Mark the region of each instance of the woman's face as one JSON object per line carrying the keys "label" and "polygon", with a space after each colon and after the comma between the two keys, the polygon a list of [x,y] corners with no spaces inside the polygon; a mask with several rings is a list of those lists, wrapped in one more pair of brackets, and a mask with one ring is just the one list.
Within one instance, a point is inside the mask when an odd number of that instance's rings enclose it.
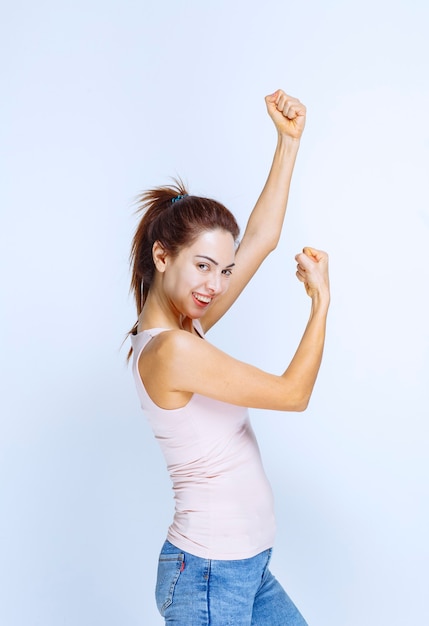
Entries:
{"label": "woman's face", "polygon": [[235,253],[235,243],[232,234],[220,228],[215,230],[203,231],[191,245],[183,248],[176,257],[166,256],[162,282],[164,294],[167,298],[171,307],[178,313],[193,319],[201,317],[215,300],[227,291],[233,270]]}

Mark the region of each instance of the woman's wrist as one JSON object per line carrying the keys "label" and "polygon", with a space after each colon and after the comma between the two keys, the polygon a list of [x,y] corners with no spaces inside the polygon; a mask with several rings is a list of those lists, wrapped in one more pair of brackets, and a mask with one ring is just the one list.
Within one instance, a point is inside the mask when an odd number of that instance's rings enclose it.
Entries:
{"label": "woman's wrist", "polygon": [[291,150],[298,150],[300,145],[301,137],[294,137],[284,132],[278,131],[278,145]]}
{"label": "woman's wrist", "polygon": [[312,312],[319,312],[326,313],[329,307],[330,303],[330,293],[328,289],[323,291],[316,291],[311,294],[312,306]]}
{"label": "woman's wrist", "polygon": [[296,139],[288,135],[279,133],[278,132],[278,136],[276,150],[277,157],[284,158],[294,163],[299,149],[300,143],[300,139]]}

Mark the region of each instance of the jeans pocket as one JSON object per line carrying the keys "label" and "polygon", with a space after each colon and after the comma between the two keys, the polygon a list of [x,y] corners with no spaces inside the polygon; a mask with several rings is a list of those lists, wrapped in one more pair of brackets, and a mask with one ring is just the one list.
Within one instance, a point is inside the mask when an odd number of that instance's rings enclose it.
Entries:
{"label": "jeans pocket", "polygon": [[157,581],[156,583],[155,594],[157,606],[160,613],[163,617],[166,609],[172,604],[175,587],[178,580],[184,564],[184,554],[179,552],[172,554],[161,554],[159,558],[158,565]]}

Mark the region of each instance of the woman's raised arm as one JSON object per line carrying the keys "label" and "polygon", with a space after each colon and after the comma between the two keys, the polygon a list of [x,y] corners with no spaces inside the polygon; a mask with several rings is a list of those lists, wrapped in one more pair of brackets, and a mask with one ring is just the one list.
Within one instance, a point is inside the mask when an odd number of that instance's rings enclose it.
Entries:
{"label": "woman's raised arm", "polygon": [[250,216],[236,256],[234,270],[228,291],[213,306],[201,320],[202,325],[205,331],[212,327],[232,305],[269,253],[276,248],[281,232],[287,205],[291,179],[302,133],[304,129],[306,116],[306,108],[300,101],[286,94],[281,89],[265,98],[268,112],[276,127],[278,138],[271,168],[266,183]]}

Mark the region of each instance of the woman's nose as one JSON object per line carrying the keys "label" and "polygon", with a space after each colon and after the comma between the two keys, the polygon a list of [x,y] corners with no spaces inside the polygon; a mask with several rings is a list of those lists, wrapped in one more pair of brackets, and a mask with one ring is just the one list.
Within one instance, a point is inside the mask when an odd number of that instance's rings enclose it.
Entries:
{"label": "woman's nose", "polygon": [[218,293],[221,289],[221,277],[218,273],[214,273],[209,276],[209,280],[208,281],[207,286],[210,291],[214,293]]}

